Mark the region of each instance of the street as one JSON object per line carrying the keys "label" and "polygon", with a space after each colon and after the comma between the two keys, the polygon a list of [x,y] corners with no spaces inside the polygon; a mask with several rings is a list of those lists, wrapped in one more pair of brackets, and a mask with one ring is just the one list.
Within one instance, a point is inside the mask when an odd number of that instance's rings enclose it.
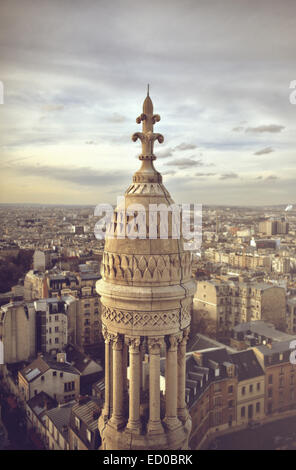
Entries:
{"label": "street", "polygon": [[212,450],[283,450],[290,449],[288,450],[296,449],[296,416],[276,421],[253,428],[248,428],[244,430],[221,436],[213,439],[210,443],[207,449]]}

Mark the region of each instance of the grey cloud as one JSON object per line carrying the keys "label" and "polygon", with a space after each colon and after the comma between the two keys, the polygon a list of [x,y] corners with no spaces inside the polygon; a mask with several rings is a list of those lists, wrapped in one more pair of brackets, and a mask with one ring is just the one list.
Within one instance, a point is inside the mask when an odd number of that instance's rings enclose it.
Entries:
{"label": "grey cloud", "polygon": [[234,179],[238,178],[239,177],[238,174],[234,173],[225,173],[221,175],[219,179],[221,180]]}
{"label": "grey cloud", "polygon": [[123,183],[124,179],[128,180],[129,176],[128,172],[120,171],[103,171],[88,167],[75,168],[41,165],[14,165],[9,168],[15,172],[25,177],[28,176],[37,176],[43,178],[68,182],[81,186],[108,186]]}
{"label": "grey cloud", "polygon": [[186,143],[182,143],[180,144],[173,149],[176,150],[181,150],[179,151],[191,150],[195,149],[198,147],[194,144]]}
{"label": "grey cloud", "polygon": [[235,132],[240,132],[244,130],[244,127],[240,126],[238,126],[234,128],[231,130]]}
{"label": "grey cloud", "polygon": [[258,155],[258,156],[271,153],[272,152],[274,152],[274,149],[270,147],[265,147],[267,148],[264,148],[254,153],[254,155]]}
{"label": "grey cloud", "polygon": [[195,160],[191,158],[182,158],[178,159],[175,159],[167,163],[167,165],[177,167],[180,169],[184,169],[189,168],[196,166],[204,166],[204,163],[200,160]]}
{"label": "grey cloud", "polygon": [[273,124],[269,124],[271,125],[265,125],[254,127],[249,127],[245,129],[245,132],[258,133],[266,133],[264,132],[273,133],[278,133],[282,131],[285,127],[285,126]]}
{"label": "grey cloud", "polygon": [[279,177],[275,175],[270,175],[265,178],[267,180],[274,180],[279,179]]}
{"label": "grey cloud", "polygon": [[201,177],[205,177],[214,176],[217,174],[215,173],[195,173],[195,176]]}
{"label": "grey cloud", "polygon": [[116,112],[114,112],[111,116],[106,119],[110,122],[117,123],[125,122],[126,121],[126,117]]}
{"label": "grey cloud", "polygon": [[166,171],[160,173],[164,176],[175,175],[176,173],[176,171],[174,170],[170,170]]}
{"label": "grey cloud", "polygon": [[160,159],[167,158],[173,155],[173,153],[174,149],[170,148],[162,150],[156,152],[157,158]]}

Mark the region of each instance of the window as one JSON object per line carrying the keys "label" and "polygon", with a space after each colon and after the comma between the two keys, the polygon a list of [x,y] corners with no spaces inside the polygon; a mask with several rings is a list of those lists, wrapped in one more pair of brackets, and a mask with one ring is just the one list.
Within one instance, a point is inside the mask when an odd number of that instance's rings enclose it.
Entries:
{"label": "window", "polygon": [[242,395],[245,395],[246,389],[246,388],[244,385],[242,388]]}
{"label": "window", "polygon": [[45,379],[45,377],[43,375],[41,378],[41,381],[44,381]]}
{"label": "window", "polygon": [[261,390],[260,389],[260,383],[257,383],[257,391]]}
{"label": "window", "polygon": [[60,375],[61,379],[63,376],[63,372],[61,372]]}
{"label": "window", "polygon": [[53,376],[56,376],[56,371],[53,371]]}
{"label": "window", "polygon": [[270,375],[268,377],[268,384],[272,384],[273,382],[273,377],[274,376]]}
{"label": "window", "polygon": [[229,394],[233,393],[233,386],[232,385],[228,387],[228,392]]}
{"label": "window", "polygon": [[59,332],[59,327],[55,327],[55,332]]}
{"label": "window", "polygon": [[256,405],[256,413],[259,413],[260,411],[260,402],[257,402]]}
{"label": "window", "polygon": [[55,338],[55,344],[58,344],[59,342],[59,338]]}
{"label": "window", "polygon": [[73,391],[75,388],[75,382],[73,381],[71,382],[65,383],[64,386],[64,392],[66,392]]}
{"label": "window", "polygon": [[233,405],[233,400],[229,400],[228,403],[228,408],[231,408],[235,405]]}
{"label": "window", "polygon": [[89,432],[88,428],[86,431],[86,436],[88,441],[91,442],[92,438],[92,434],[90,430]]}
{"label": "window", "polygon": [[80,422],[79,418],[75,416],[75,425],[77,429],[80,429]]}
{"label": "window", "polygon": [[269,388],[268,391],[268,397],[271,398],[272,398],[272,388]]}
{"label": "window", "polygon": [[59,316],[57,315],[55,315],[55,321],[58,321],[59,320]]}
{"label": "window", "polygon": [[244,405],[241,409],[241,416],[242,418],[245,417],[245,409]]}
{"label": "window", "polygon": [[252,393],[253,391],[253,387],[252,383],[249,387],[249,392]]}

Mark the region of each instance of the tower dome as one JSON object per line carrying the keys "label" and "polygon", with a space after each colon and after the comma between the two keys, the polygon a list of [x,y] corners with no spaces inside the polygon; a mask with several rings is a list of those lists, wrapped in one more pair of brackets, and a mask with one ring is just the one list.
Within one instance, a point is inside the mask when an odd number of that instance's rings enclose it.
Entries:
{"label": "tower dome", "polygon": [[[134,174],[132,183],[126,191],[122,202],[116,207],[106,238],[101,271],[102,279],[97,282],[97,292],[101,295],[102,311],[102,325],[105,342],[105,405],[98,423],[102,441],[102,449],[110,450],[123,449],[187,449],[191,423],[185,402],[186,347],[191,317],[191,307],[195,284],[191,275],[191,252],[185,249],[182,237],[176,235],[176,221],[173,216],[174,203],[153,163],[156,158],[153,151],[155,141],[163,142],[163,135],[153,132],[154,124],[160,120],[160,116],[153,113],[153,104],[148,92],[143,105],[143,112],[135,121],[142,124],[142,131],[133,134],[132,141],[141,140],[142,152],[139,158],[142,163],[141,168]],[[165,392],[160,387],[160,367],[165,370]]]}

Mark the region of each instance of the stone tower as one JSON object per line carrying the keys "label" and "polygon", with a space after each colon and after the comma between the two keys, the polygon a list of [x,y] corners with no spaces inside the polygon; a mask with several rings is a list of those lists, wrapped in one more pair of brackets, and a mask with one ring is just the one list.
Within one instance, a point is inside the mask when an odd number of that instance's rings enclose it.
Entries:
{"label": "stone tower", "polygon": [[[183,239],[172,237],[172,216],[168,216],[168,238],[160,237],[159,222],[155,223],[157,233],[149,237],[149,204],[169,206],[174,203],[162,182],[162,176],[155,169],[153,163],[156,158],[153,152],[154,141],[163,142],[163,135],[153,132],[153,125],[160,120],[160,116],[153,113],[153,105],[148,93],[143,105],[143,112],[135,121],[142,124],[142,132],[134,133],[132,140],[140,139],[142,143],[141,168],[134,174],[132,183],[125,192],[124,201],[126,211],[131,204],[141,204],[146,215],[145,232],[135,239],[122,236],[122,227],[133,223],[130,216],[125,213],[119,205],[114,212],[111,227],[114,231],[113,238],[106,236],[105,247],[102,265],[102,279],[97,282],[97,291],[101,296],[103,333],[105,341],[105,405],[99,420],[99,428],[102,440],[102,449],[110,450],[127,449],[187,449],[191,423],[185,401],[186,345],[191,317],[191,306],[195,285],[191,275],[191,252],[184,250]],[[160,389],[160,364],[164,364],[165,374],[165,394]]]}

